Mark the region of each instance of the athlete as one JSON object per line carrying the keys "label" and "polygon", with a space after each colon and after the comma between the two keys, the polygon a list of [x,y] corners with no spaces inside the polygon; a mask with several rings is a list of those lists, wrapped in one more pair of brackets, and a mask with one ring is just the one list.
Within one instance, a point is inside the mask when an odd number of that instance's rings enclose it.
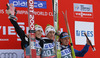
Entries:
{"label": "athlete", "polygon": [[[71,53],[71,48],[69,44],[69,37],[70,37],[67,32],[63,32],[60,34],[60,38],[61,48],[61,58],[72,58]],[[83,57],[88,51],[90,45],[88,41],[87,41],[86,45],[84,47],[81,51],[79,51],[75,49],[74,48],[75,54],[75,55],[79,57]]]}
{"label": "athlete", "polygon": [[40,45],[42,48],[41,54],[41,58],[55,58],[55,53],[54,46],[55,46],[54,42],[55,30],[53,26],[49,25],[45,28],[45,31],[46,37],[42,38],[43,40],[40,41]]}
{"label": "athlete", "polygon": [[[14,16],[15,11],[14,13],[14,9],[11,10],[10,8],[6,10],[6,13],[10,16],[8,17],[13,26],[14,26],[15,30],[19,36],[21,40],[21,45],[22,49],[26,50],[27,47],[29,47],[29,35],[26,35],[25,33],[18,24],[17,22],[17,18],[18,17]],[[36,46],[36,52],[37,58],[40,58],[41,48],[39,44],[39,42],[40,42],[43,31],[42,27],[39,25],[35,25],[35,32]],[[12,12],[12,10],[13,10],[13,11]]]}

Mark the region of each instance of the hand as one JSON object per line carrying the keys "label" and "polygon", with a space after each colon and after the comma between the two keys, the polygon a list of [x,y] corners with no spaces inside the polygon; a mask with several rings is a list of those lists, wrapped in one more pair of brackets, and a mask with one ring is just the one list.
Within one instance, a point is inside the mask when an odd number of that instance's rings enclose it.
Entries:
{"label": "hand", "polygon": [[15,8],[13,4],[12,3],[8,5],[9,6],[6,6],[10,8],[6,10],[6,12],[9,16],[9,14],[14,15],[15,13]]}
{"label": "hand", "polygon": [[60,36],[60,30],[57,30],[57,35]]}
{"label": "hand", "polygon": [[9,14],[7,15],[11,14],[10,9],[8,10],[6,10],[6,14]]}
{"label": "hand", "polygon": [[90,41],[86,40],[87,41],[87,45],[90,45],[89,41],[92,42],[89,40]]}

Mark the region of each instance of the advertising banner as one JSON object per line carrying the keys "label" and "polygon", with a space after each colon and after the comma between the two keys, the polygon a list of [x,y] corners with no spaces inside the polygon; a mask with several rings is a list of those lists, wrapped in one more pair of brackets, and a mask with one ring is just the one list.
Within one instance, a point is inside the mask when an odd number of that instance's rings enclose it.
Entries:
{"label": "advertising banner", "polygon": [[94,23],[92,22],[85,22],[79,21],[75,21],[75,44],[78,45],[85,45],[86,44],[86,40],[87,40],[84,34],[85,32],[91,41],[94,46]]}

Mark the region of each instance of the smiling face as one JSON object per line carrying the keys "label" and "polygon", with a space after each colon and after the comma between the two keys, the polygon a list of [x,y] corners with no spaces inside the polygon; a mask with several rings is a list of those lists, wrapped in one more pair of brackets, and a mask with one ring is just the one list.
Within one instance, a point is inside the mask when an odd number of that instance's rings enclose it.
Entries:
{"label": "smiling face", "polygon": [[40,38],[41,38],[42,34],[42,31],[41,30],[37,30],[35,33],[35,37]]}
{"label": "smiling face", "polygon": [[47,35],[48,38],[53,40],[54,36],[55,36],[55,32],[53,31],[49,31]]}
{"label": "smiling face", "polygon": [[62,45],[68,45],[69,43],[69,37],[65,37],[65,38],[60,39],[62,43]]}

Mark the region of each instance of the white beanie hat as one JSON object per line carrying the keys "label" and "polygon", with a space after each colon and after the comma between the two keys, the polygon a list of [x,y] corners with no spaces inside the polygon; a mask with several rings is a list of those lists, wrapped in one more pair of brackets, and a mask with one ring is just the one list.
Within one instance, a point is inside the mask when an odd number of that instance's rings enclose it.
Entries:
{"label": "white beanie hat", "polygon": [[53,26],[49,25],[47,25],[47,27],[45,29],[45,34],[47,35],[50,31],[54,31],[55,33],[55,30]]}
{"label": "white beanie hat", "polygon": [[43,32],[43,28],[39,25],[36,24],[35,27],[35,31],[40,30]]}

